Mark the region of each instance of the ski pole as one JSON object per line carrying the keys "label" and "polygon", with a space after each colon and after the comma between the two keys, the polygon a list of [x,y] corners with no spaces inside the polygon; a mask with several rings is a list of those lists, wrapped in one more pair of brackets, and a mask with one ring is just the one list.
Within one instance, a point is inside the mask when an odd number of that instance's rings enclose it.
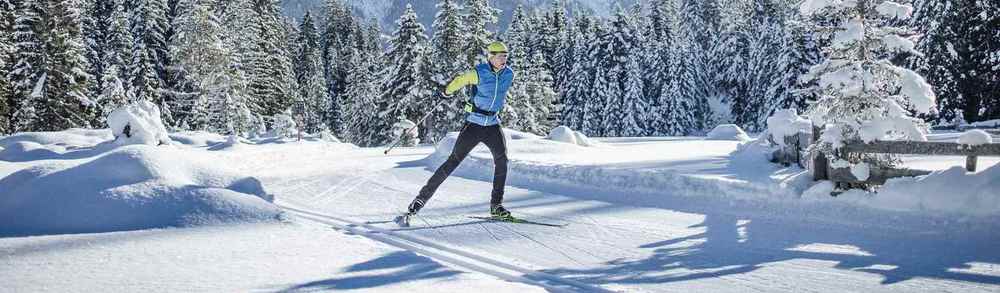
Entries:
{"label": "ski pole", "polygon": [[403,132],[400,135],[390,147],[384,151],[385,156],[400,143],[402,142],[403,136],[410,132],[416,128],[424,122],[438,107],[449,100],[441,100],[436,103],[432,109],[419,120],[414,126],[407,129]]}

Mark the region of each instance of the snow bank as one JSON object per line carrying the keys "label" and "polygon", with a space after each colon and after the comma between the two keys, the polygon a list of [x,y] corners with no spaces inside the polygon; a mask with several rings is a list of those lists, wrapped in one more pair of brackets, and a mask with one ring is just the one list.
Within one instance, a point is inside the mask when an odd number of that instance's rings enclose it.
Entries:
{"label": "snow bank", "polygon": [[182,131],[180,132],[169,133],[169,136],[174,142],[189,146],[200,147],[214,145],[226,141],[227,137],[219,134],[201,131]]}
{"label": "snow bank", "polygon": [[978,173],[967,173],[964,167],[953,167],[947,170],[937,171],[925,176],[899,178],[891,179],[874,194],[857,190],[853,190],[843,193],[838,197],[855,203],[883,209],[939,213],[947,213],[976,216],[987,216],[1000,214],[1000,197],[997,192],[1000,188],[1000,165],[995,165]]}
{"label": "snow bank", "polygon": [[169,137],[166,129],[160,117],[160,112],[158,107],[150,102],[146,101],[142,101],[137,103],[124,106],[112,112],[107,119],[117,143],[121,145],[140,144],[153,145],[170,144],[171,141]]}
{"label": "snow bank", "polygon": [[[598,148],[583,148],[576,145],[546,139],[514,141],[509,145],[508,182],[513,185],[549,186],[562,190],[587,191],[612,191],[631,196],[662,194],[667,191],[670,195],[751,198],[795,198],[808,187],[810,180],[805,171],[798,168],[784,168],[768,163],[766,158],[760,157],[727,164],[725,157],[736,144],[730,141],[693,140],[647,144],[624,143],[632,147],[607,146]],[[486,147],[480,146],[473,150],[455,172],[460,175],[490,181],[493,175],[493,160]],[[457,137],[456,133],[451,133],[437,145],[436,151],[423,160],[428,168],[435,169],[448,159]],[[648,159],[654,152],[658,159],[652,160]],[[630,161],[628,157],[636,157],[637,161]]]}
{"label": "snow bank", "polygon": [[106,129],[97,130],[79,129],[70,129],[65,131],[53,132],[33,132],[19,133],[0,139],[0,161],[9,161],[16,162],[61,158],[71,154],[84,154],[76,156],[86,156],[102,149],[111,149],[110,145],[103,144],[114,139],[110,130]]}
{"label": "snow bank", "polygon": [[238,176],[235,172],[230,172],[190,158],[180,150],[159,148],[145,145],[134,145],[120,148],[88,161],[60,161],[40,164],[14,173],[0,180],[0,235],[34,235],[41,234],[103,232],[178,226],[190,226],[219,223],[274,220],[279,214],[279,209],[270,203],[273,199],[255,178]]}
{"label": "snow bank", "polygon": [[552,130],[546,138],[550,140],[555,141],[567,143],[580,146],[588,147],[597,146],[598,144],[590,139],[585,135],[579,132],[575,131],[570,128],[566,126],[559,126]]}
{"label": "snow bank", "polygon": [[958,144],[973,146],[988,144],[992,143],[992,137],[986,132],[982,130],[970,130],[963,133],[957,140]]}
{"label": "snow bank", "polygon": [[508,140],[530,140],[541,139],[541,137],[537,135],[531,133],[513,130],[504,128],[503,132],[505,136]]}
{"label": "snow bank", "polygon": [[1000,119],[995,119],[997,120],[991,120],[975,122],[971,124],[971,126],[976,127],[1000,127]]}
{"label": "snow bank", "polygon": [[717,126],[711,131],[707,134],[706,140],[723,140],[744,141],[748,141],[752,139],[738,126],[734,124],[723,124]]}

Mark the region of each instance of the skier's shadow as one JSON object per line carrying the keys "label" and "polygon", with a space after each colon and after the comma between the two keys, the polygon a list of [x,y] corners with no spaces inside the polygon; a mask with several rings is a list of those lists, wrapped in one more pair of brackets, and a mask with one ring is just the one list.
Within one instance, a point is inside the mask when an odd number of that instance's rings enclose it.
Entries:
{"label": "skier's shadow", "polygon": [[462,273],[461,272],[445,267],[429,258],[410,251],[399,251],[390,253],[378,258],[355,264],[345,269],[342,273],[349,276],[337,277],[305,283],[287,288],[277,292],[313,292],[319,290],[343,290],[376,288],[396,283],[405,283],[419,280],[430,279],[449,278]]}

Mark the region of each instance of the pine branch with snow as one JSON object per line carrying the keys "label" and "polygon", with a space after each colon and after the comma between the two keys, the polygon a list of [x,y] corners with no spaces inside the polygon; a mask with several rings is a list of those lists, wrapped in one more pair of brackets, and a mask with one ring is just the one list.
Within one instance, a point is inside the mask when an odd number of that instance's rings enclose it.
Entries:
{"label": "pine branch with snow", "polygon": [[907,29],[883,24],[890,20],[909,17],[908,9],[895,7],[900,4],[889,1],[832,1],[810,0],[800,5],[800,11],[804,15],[828,19],[836,26],[820,26],[816,29],[831,40],[831,45],[823,50],[828,60],[811,68],[804,78],[818,81],[822,94],[819,100],[811,106],[808,115],[815,125],[825,125],[824,133],[819,142],[821,147],[829,153],[851,141],[870,142],[876,140],[899,138],[910,140],[925,140],[921,122],[909,115],[908,108],[920,113],[933,112],[935,105],[935,95],[924,79],[913,71],[894,65],[887,58],[897,53],[898,46],[891,45]]}

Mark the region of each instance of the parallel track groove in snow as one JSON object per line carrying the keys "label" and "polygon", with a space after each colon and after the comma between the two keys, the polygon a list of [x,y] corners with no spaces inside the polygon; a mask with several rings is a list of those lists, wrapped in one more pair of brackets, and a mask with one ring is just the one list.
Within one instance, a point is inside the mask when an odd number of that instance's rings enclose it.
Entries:
{"label": "parallel track groove in snow", "polygon": [[563,278],[559,276],[529,269],[479,255],[474,253],[451,248],[441,244],[363,223],[284,204],[277,204],[284,210],[300,218],[327,225],[353,233],[384,243],[421,254],[448,263],[474,271],[494,276],[504,280],[525,283],[538,286],[554,292],[615,292],[594,285]]}

